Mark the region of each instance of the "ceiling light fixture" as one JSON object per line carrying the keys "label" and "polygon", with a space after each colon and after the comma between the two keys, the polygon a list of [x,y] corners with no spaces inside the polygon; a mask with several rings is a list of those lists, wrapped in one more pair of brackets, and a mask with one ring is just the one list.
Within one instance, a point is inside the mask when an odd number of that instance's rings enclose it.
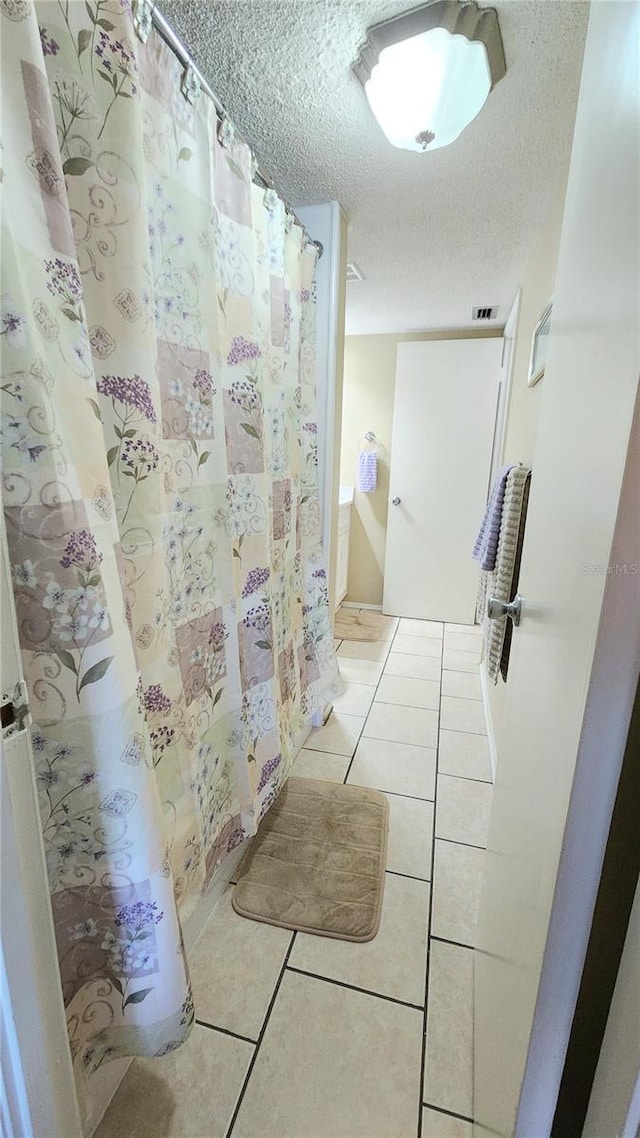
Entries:
{"label": "ceiling light fixture", "polygon": [[353,68],[366,93],[371,108],[387,138],[395,147],[421,152],[428,148],[432,150],[451,144],[480,111],[493,87],[507,72],[497,13],[492,8],[480,9],[475,2],[464,3],[457,0],[436,0],[411,11],[371,27]]}

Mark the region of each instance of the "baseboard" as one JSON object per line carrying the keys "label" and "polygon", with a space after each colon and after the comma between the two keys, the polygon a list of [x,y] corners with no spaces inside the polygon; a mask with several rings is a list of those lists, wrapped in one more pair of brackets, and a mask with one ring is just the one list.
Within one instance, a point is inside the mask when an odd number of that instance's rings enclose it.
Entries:
{"label": "baseboard", "polygon": [[234,878],[236,869],[247,851],[249,844],[245,842],[230,853],[219,866],[207,891],[200,899],[196,907],[183,924],[183,931],[185,948],[188,958],[204,928],[220,900],[225,889]]}
{"label": "baseboard", "polygon": [[488,740],[492,782],[494,782],[495,778],[497,763],[497,754],[496,739],[493,724],[489,691],[489,685],[484,662],[480,663],[479,670],[483,707]]}
{"label": "baseboard", "polygon": [[374,604],[342,600],[340,607],[347,608],[362,609],[382,612],[382,604]]}

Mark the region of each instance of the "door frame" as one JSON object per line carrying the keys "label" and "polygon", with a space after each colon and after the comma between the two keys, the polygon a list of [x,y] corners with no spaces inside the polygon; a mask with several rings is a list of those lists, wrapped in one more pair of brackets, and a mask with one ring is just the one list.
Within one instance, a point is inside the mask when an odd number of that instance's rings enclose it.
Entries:
{"label": "door frame", "polygon": [[514,364],[514,345],[518,330],[519,315],[522,290],[519,289],[511,308],[504,328],[502,340],[503,345],[494,437],[488,493],[493,485],[499,469],[503,465],[508,415],[511,399],[512,380]]}

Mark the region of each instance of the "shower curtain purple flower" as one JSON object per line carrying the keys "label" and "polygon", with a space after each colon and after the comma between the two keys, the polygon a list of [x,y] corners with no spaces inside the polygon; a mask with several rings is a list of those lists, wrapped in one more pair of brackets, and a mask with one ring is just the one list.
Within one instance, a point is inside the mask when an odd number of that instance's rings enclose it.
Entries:
{"label": "shower curtain purple flower", "polygon": [[2,493],[21,649],[34,724],[33,745],[59,958],[72,1050],[78,1070],[89,1073],[114,1056],[164,1054],[186,1038],[194,1015],[180,928],[225,855],[251,835],[278,793],[317,709],[334,689],[337,676],[319,531],[314,373],[314,252],[277,197],[251,184],[252,156],[203,96],[190,104],[181,93],[182,67],[153,32],[145,45],[136,40],[128,3],[115,0],[61,3],[1,0],[4,108],[2,347]]}

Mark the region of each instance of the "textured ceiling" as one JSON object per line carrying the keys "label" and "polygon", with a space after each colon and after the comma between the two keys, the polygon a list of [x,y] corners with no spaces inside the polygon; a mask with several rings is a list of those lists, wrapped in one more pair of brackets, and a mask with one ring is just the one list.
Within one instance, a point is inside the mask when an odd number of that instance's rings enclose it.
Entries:
{"label": "textured ceiling", "polygon": [[348,258],[356,262],[367,279],[347,286],[347,332],[354,333],[469,327],[473,305],[500,305],[498,323],[505,321],[555,186],[567,170],[589,5],[581,0],[496,0],[507,61],[507,75],[494,89],[479,116],[452,146],[422,155],[391,148],[375,122],[351,66],[369,25],[414,6],[409,0],[162,0],[159,6],[190,49],[198,65],[287,200],[299,206],[337,199],[346,211],[349,225]]}

